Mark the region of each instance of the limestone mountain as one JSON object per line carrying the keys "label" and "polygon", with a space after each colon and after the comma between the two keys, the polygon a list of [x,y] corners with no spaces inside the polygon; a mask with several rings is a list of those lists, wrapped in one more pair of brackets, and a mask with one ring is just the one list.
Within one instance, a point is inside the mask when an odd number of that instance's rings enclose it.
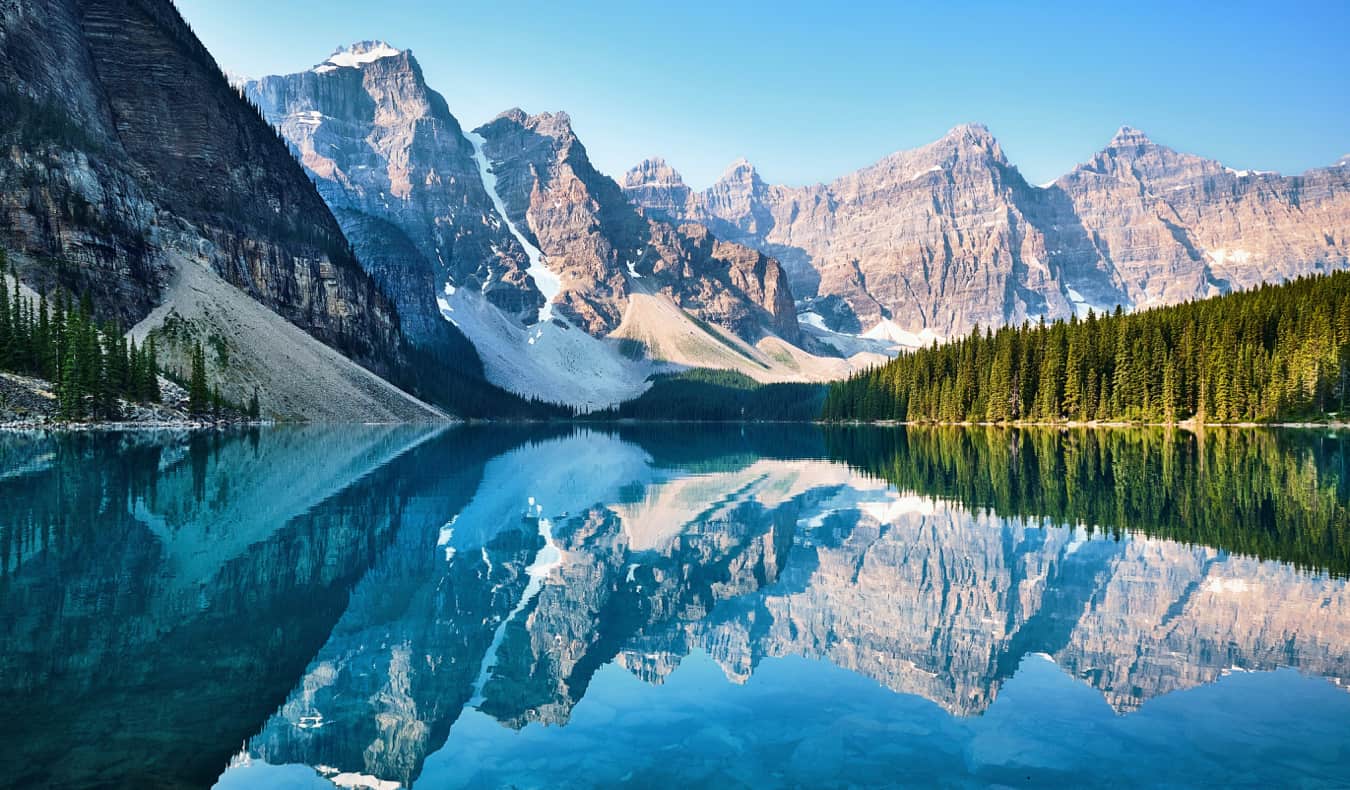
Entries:
{"label": "limestone mountain", "polygon": [[339,50],[312,70],[284,76],[269,76],[243,84],[247,95],[290,142],[367,266],[388,289],[401,310],[410,340],[433,346],[454,328],[442,318],[435,299],[445,281],[472,288],[508,314],[533,321],[543,300],[525,273],[529,263],[525,251],[498,217],[481,180],[473,148],[441,95],[427,87],[420,66],[410,52],[395,49],[383,42],[361,42]]}
{"label": "limestone mountain", "polygon": [[565,112],[530,115],[513,109],[466,134],[442,97],[428,86],[413,54],[381,42],[363,42],[341,49],[309,71],[246,82],[243,90],[289,142],[364,262],[407,317],[409,338],[425,346],[444,345],[447,332],[468,340],[488,380],[513,391],[589,407],[609,405],[642,392],[651,374],[677,364],[735,368],[762,380],[835,377],[852,367],[844,358],[820,359],[793,345],[800,340],[792,292],[779,262],[758,250],[719,239],[702,227],[652,220],[631,204],[617,182],[594,169]]}
{"label": "limestone mountain", "polygon": [[623,318],[629,293],[658,291],[698,318],[723,326],[749,342],[757,341],[767,329],[792,342],[798,335],[792,293],[777,262],[751,249],[715,240],[699,227],[675,227],[643,217],[628,201],[617,183],[594,169],[566,113],[530,115],[514,108],[478,129],[510,221],[530,234],[562,281],[558,297],[560,311],[594,334],[616,329]]}
{"label": "limestone mountain", "polygon": [[210,346],[209,373],[226,397],[243,403],[258,387],[265,411],[279,416],[417,419],[439,414],[370,373],[395,374],[405,365],[398,312],[356,261],[337,222],[278,136],[233,88],[169,0],[37,0],[0,8],[0,146],[0,243],[10,252],[22,281],[35,289],[62,288],[91,297],[97,316],[160,333],[162,356],[170,368],[186,369],[187,351],[198,340]]}
{"label": "limestone mountain", "polygon": [[1090,161],[1043,188],[1028,184],[985,127],[965,124],[923,148],[899,152],[828,184],[794,187],[766,184],[747,161],[739,160],[710,188],[694,193],[662,159],[647,160],[624,176],[624,191],[651,214],[671,220],[706,224],[718,237],[755,247],[783,261],[806,320],[840,332],[890,338],[911,345],[964,332],[975,325],[990,326],[1124,307],[1131,309],[1195,298],[1350,265],[1350,169],[1344,163],[1294,176],[1228,169],[1219,162],[1173,151],[1126,126]]}

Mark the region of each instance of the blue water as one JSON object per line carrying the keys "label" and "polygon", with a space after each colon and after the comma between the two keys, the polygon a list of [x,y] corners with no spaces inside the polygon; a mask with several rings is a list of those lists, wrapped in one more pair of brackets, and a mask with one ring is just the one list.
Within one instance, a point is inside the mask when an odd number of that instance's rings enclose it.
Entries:
{"label": "blue water", "polygon": [[1262,785],[1345,786],[1350,782],[1350,651],[1346,436],[1313,432],[1051,432],[968,429],[665,428],[628,426],[612,429],[346,427],[278,428],[248,432],[0,436],[0,694],[7,704],[0,774],[17,786],[397,787]]}

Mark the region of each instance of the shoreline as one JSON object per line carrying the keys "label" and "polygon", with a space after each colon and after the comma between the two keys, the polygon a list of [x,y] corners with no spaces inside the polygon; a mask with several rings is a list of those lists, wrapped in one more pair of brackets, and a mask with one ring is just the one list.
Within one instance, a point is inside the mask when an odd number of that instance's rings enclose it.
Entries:
{"label": "shoreline", "polygon": [[1285,428],[1308,429],[1326,428],[1336,430],[1350,429],[1350,421],[1303,422],[1197,422],[1193,420],[1173,422],[1087,421],[1023,421],[1001,422],[979,421],[954,421],[950,422],[886,420],[871,421],[816,421],[815,424],[828,425],[892,427],[973,427],[1029,428],[1168,428],[1195,431],[1210,428]]}
{"label": "shoreline", "polygon": [[[974,421],[946,422],[883,420],[871,421],[723,420],[632,419],[634,418],[604,420],[497,420],[483,419],[446,421],[450,425],[457,424],[467,427],[512,426],[669,425],[695,424],[706,425],[809,425],[821,427],[950,427],[1080,429],[1108,429],[1153,428],[1180,429],[1196,432],[1209,428],[1237,429],[1311,429],[1350,430],[1350,421],[1308,422],[1272,422],[1198,423],[1190,420],[1176,423],[1094,421],[1043,422],[1039,421],[999,422]],[[331,425],[417,425],[434,423],[353,421],[344,422],[284,421],[235,419],[215,420],[178,420],[108,421],[68,421],[24,420],[0,422],[0,433],[164,430],[215,430],[232,428]]]}

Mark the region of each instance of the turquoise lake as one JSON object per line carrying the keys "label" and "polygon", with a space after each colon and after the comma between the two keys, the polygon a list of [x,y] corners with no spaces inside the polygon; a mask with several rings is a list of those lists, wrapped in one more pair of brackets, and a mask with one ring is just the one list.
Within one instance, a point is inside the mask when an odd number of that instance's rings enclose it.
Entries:
{"label": "turquoise lake", "polygon": [[369,788],[423,787],[1350,786],[1350,434],[1310,430],[1076,430],[623,425],[582,427],[280,427],[230,432],[0,434],[0,785],[73,787]]}

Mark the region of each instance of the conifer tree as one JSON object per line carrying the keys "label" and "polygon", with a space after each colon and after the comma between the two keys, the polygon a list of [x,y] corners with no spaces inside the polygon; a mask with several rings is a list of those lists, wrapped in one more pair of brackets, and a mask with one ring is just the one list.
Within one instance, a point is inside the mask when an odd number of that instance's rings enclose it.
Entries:
{"label": "conifer tree", "polygon": [[204,352],[200,343],[195,343],[191,353],[191,366],[188,391],[189,397],[189,413],[199,416],[205,415],[209,404],[209,392],[206,377]]}

